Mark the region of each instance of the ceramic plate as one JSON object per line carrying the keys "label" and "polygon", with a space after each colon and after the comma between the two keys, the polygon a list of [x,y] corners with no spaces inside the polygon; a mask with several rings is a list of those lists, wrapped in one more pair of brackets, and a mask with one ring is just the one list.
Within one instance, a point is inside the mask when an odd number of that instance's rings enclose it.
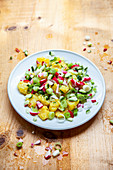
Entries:
{"label": "ceramic plate", "polygon": [[[99,70],[91,61],[84,57],[80,55],[70,51],[62,50],[48,50],[44,51],[38,52],[27,57],[21,61],[19,62],[10,75],[8,82],[8,95],[11,103],[14,108],[18,114],[22,117],[27,121],[39,127],[47,129],[56,130],[64,130],[69,129],[80,126],[81,125],[85,123],[95,116],[100,109],[104,101],[105,95],[105,83],[102,75]],[[17,88],[17,85],[19,81],[26,71],[27,70],[32,66],[36,66],[35,63],[37,58],[42,56],[45,57],[48,55],[49,51],[51,51],[55,52],[55,55],[60,57],[64,57],[68,62],[74,62],[72,63],[78,62],[88,67],[88,73],[90,76],[94,81],[97,86],[97,92],[95,97],[98,102],[98,105],[94,105],[91,109],[91,111],[88,115],[84,112],[79,112],[77,116],[75,117],[73,122],[66,121],[63,123],[59,123],[57,122],[57,118],[52,119],[54,120],[50,120],[42,121],[39,117],[36,123],[33,121],[33,117],[29,114],[26,113],[26,109],[24,106],[24,95],[20,94]]]}

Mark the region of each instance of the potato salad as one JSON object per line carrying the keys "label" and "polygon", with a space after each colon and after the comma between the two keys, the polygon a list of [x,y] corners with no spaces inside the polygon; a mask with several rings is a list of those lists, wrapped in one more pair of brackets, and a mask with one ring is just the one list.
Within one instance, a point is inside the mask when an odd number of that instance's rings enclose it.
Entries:
{"label": "potato salad", "polygon": [[93,103],[97,103],[96,99],[94,98],[96,91],[97,90],[94,82],[87,72],[88,71],[88,67],[84,67],[84,66],[77,62],[73,63],[69,63],[62,58],[57,57],[51,50],[48,57],[45,57],[37,58],[36,62],[36,66],[31,66],[25,73],[24,78],[20,80],[17,86],[19,92],[25,96],[25,103],[23,103],[24,107],[28,108],[27,109],[27,113],[33,116],[33,121],[37,121],[38,116],[42,121],[48,120],[47,119],[51,120],[55,118],[55,117],[61,120],[73,121],[74,117],[78,115],[78,113],[82,108],[86,109],[86,113],[90,112]]}

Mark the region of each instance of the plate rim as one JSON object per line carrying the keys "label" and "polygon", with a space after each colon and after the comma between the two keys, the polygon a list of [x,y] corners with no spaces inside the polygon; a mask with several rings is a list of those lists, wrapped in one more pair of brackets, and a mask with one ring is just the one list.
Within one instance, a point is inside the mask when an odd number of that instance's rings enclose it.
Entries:
{"label": "plate rim", "polygon": [[[8,79],[7,90],[9,99],[11,104],[15,110],[23,119],[32,124],[40,128],[51,130],[66,130],[75,128],[80,126],[86,123],[94,117],[96,117],[94,116],[98,113],[104,102],[106,94],[106,87],[104,78],[98,67],[90,60],[84,56],[81,55],[73,51],[62,49],[46,49],[48,50],[44,50],[37,52],[36,52],[32,54],[20,61],[19,62],[13,69]],[[103,86],[103,93],[101,102],[99,108],[98,106],[95,112],[96,113],[92,115],[88,118],[84,120],[79,124],[76,127],[76,125],[71,127],[69,126],[68,128],[68,126],[64,128],[65,127],[61,128],[62,127],[58,128],[51,127],[53,128],[47,127],[42,126],[44,125],[37,125],[37,123],[36,122],[32,122],[29,118],[25,117],[23,114],[19,113],[19,112],[15,106],[11,98],[10,89],[10,82],[14,72],[19,65],[25,61],[23,60],[26,60],[33,56],[37,54],[37,55],[45,52],[50,52],[48,51],[52,51],[55,52],[53,51],[63,52],[70,53],[74,55],[80,56],[82,58],[86,60],[95,67],[101,77]],[[38,56],[37,57],[38,59]]]}

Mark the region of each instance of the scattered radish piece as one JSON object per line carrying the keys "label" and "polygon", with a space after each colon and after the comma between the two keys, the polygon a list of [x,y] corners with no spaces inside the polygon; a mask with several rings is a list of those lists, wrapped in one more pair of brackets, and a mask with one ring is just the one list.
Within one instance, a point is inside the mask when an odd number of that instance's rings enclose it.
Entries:
{"label": "scattered radish piece", "polygon": [[68,156],[68,152],[64,151],[63,152],[63,156]]}
{"label": "scattered radish piece", "polygon": [[34,144],[34,145],[38,145],[41,144],[41,140],[37,140]]}
{"label": "scattered radish piece", "polygon": [[31,148],[35,147],[34,146],[33,142],[32,144],[31,142]]}
{"label": "scattered radish piece", "polygon": [[15,48],[15,51],[18,53],[21,51],[17,48]]}
{"label": "scattered radish piece", "polygon": [[36,112],[28,112],[33,116],[35,116],[39,114]]}
{"label": "scattered radish piece", "polygon": [[45,157],[44,155],[45,159],[47,159],[51,158],[51,152],[52,151],[48,150],[45,155]]}
{"label": "scattered radish piece", "polygon": [[71,65],[71,69],[75,67],[79,67],[80,66],[76,64],[72,66]]}
{"label": "scattered radish piece", "polygon": [[64,75],[65,73],[66,75],[67,71],[62,71]]}
{"label": "scattered radish piece", "polygon": [[37,101],[36,104],[39,109],[43,107],[43,104],[41,102]]}
{"label": "scattered radish piece", "polygon": [[43,79],[41,80],[40,81],[41,86],[43,84],[47,81],[47,79]]}
{"label": "scattered radish piece", "polygon": [[83,81],[90,81],[92,79],[89,77],[84,77]]}
{"label": "scattered radish piece", "polygon": [[55,157],[59,155],[60,153],[60,151],[59,150],[55,150],[52,155],[54,156],[52,157]]}
{"label": "scattered radish piece", "polygon": [[94,103],[97,101],[94,99],[92,99],[91,102]]}

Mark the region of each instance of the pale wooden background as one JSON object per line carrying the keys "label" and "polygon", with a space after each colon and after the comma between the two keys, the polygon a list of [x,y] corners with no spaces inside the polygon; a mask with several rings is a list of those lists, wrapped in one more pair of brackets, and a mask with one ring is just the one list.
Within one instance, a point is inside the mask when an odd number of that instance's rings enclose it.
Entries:
{"label": "pale wooden background", "polygon": [[[113,126],[109,124],[109,119],[113,118],[113,66],[106,63],[109,58],[113,61],[113,42],[111,41],[113,38],[113,0],[38,0],[0,0],[0,100],[0,133],[6,132],[7,139],[5,147],[0,150],[0,170],[14,169],[37,170],[47,169],[54,170],[77,170],[75,169],[86,170],[113,170]],[[16,53],[14,50],[17,47],[23,49],[28,49],[29,53],[31,54],[38,51],[49,49],[64,49],[73,51],[83,55],[93,61],[100,70],[104,77],[106,84],[106,96],[104,104],[99,112],[91,121],[80,127],[70,130],[58,132],[53,132],[58,135],[57,141],[61,141],[64,150],[70,153],[68,156],[64,157],[60,160],[51,158],[48,162],[44,160],[44,148],[48,144],[42,134],[45,131],[28,123],[19,116],[14,110],[9,101],[7,93],[7,84],[10,73],[22,57],[15,57]],[[18,158],[13,155],[16,150],[15,146],[17,141],[15,133],[20,128],[24,129],[26,135],[24,139],[23,149],[17,152],[19,156]],[[90,35],[94,48],[90,54],[82,51],[84,39],[85,35]],[[39,138],[43,141],[40,147],[31,149],[30,144]],[[106,45],[109,47],[107,52],[103,54],[103,50]],[[13,56],[13,60],[9,61],[10,56]],[[33,130],[37,134],[31,134]],[[104,66],[109,69],[104,70]]]}

